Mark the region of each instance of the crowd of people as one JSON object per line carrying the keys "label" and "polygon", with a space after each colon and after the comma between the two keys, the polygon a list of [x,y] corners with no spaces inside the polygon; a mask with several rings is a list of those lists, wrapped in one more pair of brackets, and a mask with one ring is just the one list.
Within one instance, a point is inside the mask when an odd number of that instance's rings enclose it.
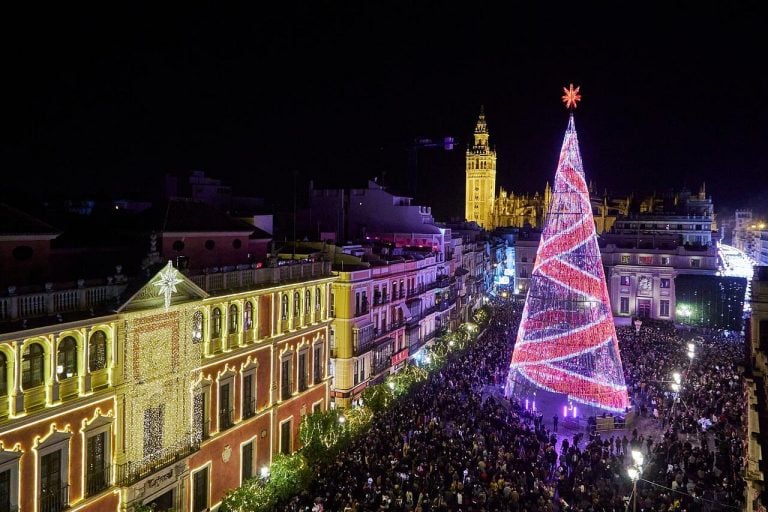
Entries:
{"label": "crowd of people", "polygon": [[[517,402],[501,394],[522,309],[519,304],[497,302],[494,317],[478,342],[450,358],[445,366],[375,419],[369,431],[336,457],[317,466],[311,487],[285,505],[287,511],[315,510],[352,512],[378,510],[425,512],[442,511],[626,511],[634,488],[627,474],[631,449],[642,450],[646,457],[645,468],[637,488],[637,510],[737,510],[744,494],[740,475],[743,400],[736,366],[741,358],[741,344],[714,336],[698,347],[694,361],[687,358],[684,338],[671,327],[643,327],[638,334],[634,329],[619,329],[619,338],[630,397],[640,417],[635,420],[653,426],[658,438],[629,424],[626,430],[592,433],[559,429],[540,415],[522,410]],[[671,393],[667,381],[674,370],[684,373],[681,393]]]}

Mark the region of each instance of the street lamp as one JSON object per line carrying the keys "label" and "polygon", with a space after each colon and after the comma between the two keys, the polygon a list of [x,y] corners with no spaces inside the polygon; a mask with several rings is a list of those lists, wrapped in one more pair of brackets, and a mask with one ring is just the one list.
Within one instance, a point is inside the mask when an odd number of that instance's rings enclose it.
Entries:
{"label": "street lamp", "polygon": [[266,480],[269,477],[270,471],[268,466],[263,466],[260,470],[260,472],[261,478]]}
{"label": "street lamp", "polygon": [[640,450],[632,450],[631,453],[633,464],[627,470],[628,475],[633,483],[633,489],[632,493],[633,501],[633,512],[636,512],[637,506],[637,482],[642,474],[642,468],[644,461],[644,456]]}

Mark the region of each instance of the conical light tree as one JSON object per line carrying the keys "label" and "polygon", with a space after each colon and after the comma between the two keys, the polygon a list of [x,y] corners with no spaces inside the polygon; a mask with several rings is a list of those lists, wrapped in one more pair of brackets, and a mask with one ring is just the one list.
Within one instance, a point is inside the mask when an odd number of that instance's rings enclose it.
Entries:
{"label": "conical light tree", "polygon": [[[612,411],[624,411],[628,403],[619,350],[584,172],[573,117],[571,112],[561,151],[549,205],[512,358],[506,389],[507,395],[529,396],[531,392],[539,390],[562,395],[564,399]],[[568,107],[575,107],[579,91],[571,86],[563,98]]]}

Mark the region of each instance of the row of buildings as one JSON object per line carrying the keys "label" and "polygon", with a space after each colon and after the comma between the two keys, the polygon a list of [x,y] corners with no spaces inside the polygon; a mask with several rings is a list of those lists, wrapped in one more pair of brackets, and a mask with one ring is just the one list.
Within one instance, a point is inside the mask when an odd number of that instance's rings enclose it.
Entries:
{"label": "row of buildings", "polygon": [[[701,296],[694,291],[688,292],[687,280],[698,280],[694,287],[707,280],[717,280],[721,265],[717,247],[720,234],[716,223],[713,203],[703,183],[697,194],[684,189],[676,193],[653,194],[647,197],[611,197],[606,193],[598,194],[590,184],[590,200],[614,316],[618,318],[648,318],[672,321],[691,321],[696,314],[703,315],[706,308],[715,308],[711,303],[729,300]],[[465,217],[507,239],[514,253],[512,292],[523,296],[527,292],[541,232],[550,207],[551,189],[548,182],[542,194],[518,195],[501,187],[496,195],[496,153],[489,141],[489,132],[485,116],[481,110],[474,132],[474,142],[466,151],[466,180]],[[760,237],[754,236],[750,239],[757,247]],[[738,317],[738,306],[733,305],[733,316]],[[729,322],[735,326],[739,321]]]}
{"label": "row of buildings", "polygon": [[760,265],[768,265],[768,224],[765,220],[754,217],[752,209],[741,209],[735,211],[732,235],[732,240],[733,246],[747,254],[749,257]]}
{"label": "row of buildings", "polygon": [[274,455],[297,450],[300,419],[311,412],[354,405],[366,387],[383,380],[420,352],[441,331],[459,326],[482,301],[504,256],[503,243],[490,240],[473,226],[436,226],[426,210],[371,183],[367,189],[317,192],[317,201],[338,196],[376,203],[376,211],[386,224],[351,216],[365,230],[355,243],[269,243],[272,235],[240,219],[232,218],[198,200],[172,199],[158,208],[142,208],[108,224],[119,234],[88,245],[68,230],[61,231],[21,211],[4,205],[0,222],[0,510],[54,512],[68,508],[76,510],[131,510],[140,505],[155,504],[157,510],[203,511],[215,508],[225,492],[268,467]]}

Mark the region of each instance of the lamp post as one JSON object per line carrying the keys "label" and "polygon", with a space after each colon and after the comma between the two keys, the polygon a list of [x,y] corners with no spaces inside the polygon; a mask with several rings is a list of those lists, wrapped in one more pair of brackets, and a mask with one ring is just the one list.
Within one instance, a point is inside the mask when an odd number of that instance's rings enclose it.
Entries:
{"label": "lamp post", "polygon": [[[644,457],[641,451],[637,450],[632,450],[631,453],[633,464],[627,469],[627,473],[633,483],[633,489],[632,493],[633,503],[633,512],[636,512],[637,508],[637,482],[642,474],[642,468],[644,461]],[[627,509],[628,511],[629,504],[627,504]]]}

